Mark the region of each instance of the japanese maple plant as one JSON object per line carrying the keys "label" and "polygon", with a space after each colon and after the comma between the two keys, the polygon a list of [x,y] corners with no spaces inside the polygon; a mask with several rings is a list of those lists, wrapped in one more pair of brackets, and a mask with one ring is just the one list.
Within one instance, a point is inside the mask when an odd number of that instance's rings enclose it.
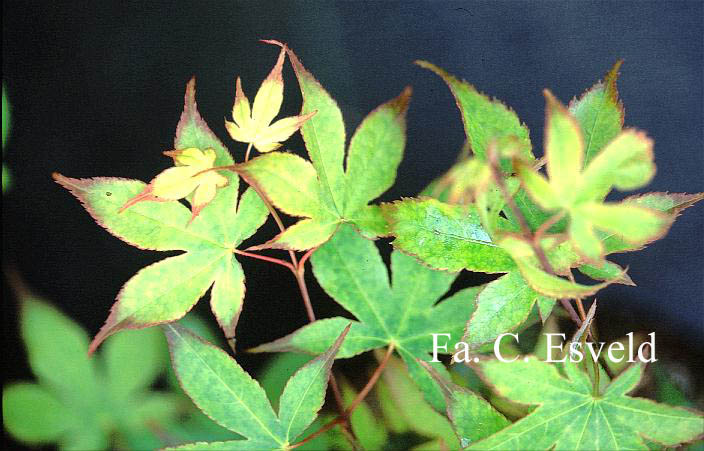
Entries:
{"label": "japanese maple plant", "polygon": [[[417,196],[380,204],[371,203],[393,185],[404,150],[411,87],[369,113],[347,143],[342,115],[336,102],[284,43],[265,41],[280,48],[277,62],[250,102],[245,85],[237,78],[233,110],[226,123],[228,145],[214,134],[196,107],[195,79],[189,82],[172,149],[163,149],[174,164],[148,182],[107,177],[77,179],[55,174],[55,180],[72,193],[101,227],[128,244],[152,251],[184,251],[140,270],[123,286],[105,323],[90,345],[91,354],[112,334],[160,325],[168,340],[173,370],[193,403],[218,424],[236,433],[230,441],[167,444],[178,449],[374,449],[415,444],[427,449],[634,449],[675,446],[697,440],[704,429],[702,412],[629,396],[644,376],[645,362],[617,366],[612,354],[578,360],[570,349],[586,349],[599,338],[593,321],[600,314],[596,302],[583,302],[609,284],[633,284],[625,269],[605,258],[612,253],[636,251],[664,236],[681,211],[702,199],[704,195],[656,192],[605,201],[611,190],[630,191],[647,185],[655,173],[652,140],[642,131],[624,127],[624,110],[616,88],[620,62],[602,80],[566,106],[547,89],[543,158],[536,157],[527,128],[511,109],[425,60],[416,64],[438,75],[449,87],[457,103],[466,134],[466,148],[456,165]],[[242,351],[305,354],[276,399],[269,400],[258,382],[240,367],[230,351],[211,344],[178,322],[208,291],[213,315],[233,351],[238,320],[245,303],[245,276],[238,258],[258,259],[290,269],[310,323],[282,338]],[[559,357],[545,358],[540,339],[533,351],[516,348],[516,340],[496,340],[510,332],[516,338],[529,328],[556,330],[560,318],[569,338]],[[377,362],[364,385],[351,385],[334,366],[337,359],[351,359],[370,351]],[[318,318],[313,306],[327,300],[310,299],[304,276],[309,267],[326,293],[350,314],[345,317]],[[284,96],[282,69],[290,62],[303,97],[300,116],[277,118]],[[450,288],[463,270],[498,275],[482,286]],[[281,232],[243,250],[241,243],[255,234],[271,215]],[[297,131],[302,135],[308,158],[282,149],[283,143]],[[378,236],[393,239],[389,271],[380,254]],[[286,228],[280,213],[300,219]]]}

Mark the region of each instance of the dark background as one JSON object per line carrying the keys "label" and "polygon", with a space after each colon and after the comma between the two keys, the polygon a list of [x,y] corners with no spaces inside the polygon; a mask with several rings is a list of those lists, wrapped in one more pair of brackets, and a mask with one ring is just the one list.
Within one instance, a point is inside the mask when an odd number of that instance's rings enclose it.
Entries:
{"label": "dark background", "polygon": [[[626,59],[618,86],[626,108],[626,125],[644,129],[654,138],[658,172],[648,191],[696,192],[704,190],[704,155],[702,139],[702,2],[359,2],[180,2],[88,2],[84,3],[3,1],[3,77],[13,109],[13,125],[4,161],[12,171],[15,186],[3,197],[3,264],[18,271],[31,288],[54,303],[94,334],[99,329],[122,284],[142,267],[165,257],[164,253],[142,251],[121,242],[97,226],[74,198],[50,179],[54,170],[72,177],[118,176],[148,180],[171,164],[160,152],[171,148],[187,80],[197,76],[199,111],[240,162],[246,145],[230,141],[222,122],[233,106],[235,77],[240,75],[250,100],[273,64],[279,49],[257,42],[261,37],[286,41],[337,100],[345,117],[348,137],[370,109],[398,94],[407,83],[414,86],[414,98],[408,116],[408,144],[395,186],[381,198],[387,201],[415,194],[452,164],[464,139],[460,117],[449,92],[438,77],[411,64],[414,59],[428,59],[510,105],[529,126],[537,154],[541,154],[544,105],[541,89],[548,87],[565,103],[600,79],[618,58]],[[601,323],[608,336],[617,337],[631,330],[654,331],[668,352],[681,353],[694,365],[702,362],[704,303],[704,208],[699,205],[685,212],[665,238],[641,252],[612,256],[615,262],[628,266],[638,287],[611,286],[599,293]],[[285,269],[242,259],[247,279],[247,295],[237,337],[242,348],[277,338],[305,324],[305,315],[294,280]],[[14,296],[4,284],[5,378],[29,378],[17,332]],[[282,114],[296,114],[301,100],[290,66],[285,65],[286,101]],[[313,301],[320,316],[335,312],[335,307],[310,278]],[[259,243],[275,234],[270,222],[258,236]],[[244,367],[255,367],[261,360],[241,355]],[[205,299],[196,308],[211,321]],[[303,152],[299,136],[288,147]],[[460,283],[469,284],[475,279],[466,274]]]}

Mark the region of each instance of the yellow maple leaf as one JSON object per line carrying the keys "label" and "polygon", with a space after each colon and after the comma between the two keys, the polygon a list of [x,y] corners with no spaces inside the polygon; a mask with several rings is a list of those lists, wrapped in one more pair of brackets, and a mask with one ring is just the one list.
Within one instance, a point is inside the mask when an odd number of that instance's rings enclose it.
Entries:
{"label": "yellow maple leaf", "polygon": [[283,118],[275,122],[271,123],[279,112],[283,101],[283,93],[284,85],[282,75],[282,69],[286,53],[285,46],[281,51],[274,67],[268,76],[262,83],[256,95],[252,106],[242,90],[241,80],[238,76],[236,83],[236,96],[232,112],[233,122],[225,121],[225,126],[232,139],[237,141],[252,144],[260,153],[269,152],[280,147],[282,142],[286,140],[302,126],[304,122],[314,115],[316,111],[303,115]]}
{"label": "yellow maple leaf", "polygon": [[127,202],[120,208],[119,213],[141,201],[170,201],[182,199],[193,193],[191,204],[192,214],[189,224],[195,219],[203,208],[215,197],[217,188],[228,185],[228,179],[214,171],[207,171],[213,168],[216,157],[214,150],[209,148],[204,151],[196,148],[189,148],[181,150],[168,151],[163,153],[173,158],[175,166],[162,171],[147,185],[143,191]]}

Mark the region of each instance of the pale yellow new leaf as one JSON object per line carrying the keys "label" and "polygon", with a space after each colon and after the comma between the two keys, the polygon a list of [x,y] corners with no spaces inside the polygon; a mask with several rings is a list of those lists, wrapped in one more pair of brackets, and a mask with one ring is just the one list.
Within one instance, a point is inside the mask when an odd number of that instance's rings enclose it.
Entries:
{"label": "pale yellow new leaf", "polygon": [[164,152],[174,160],[175,166],[165,170],[155,177],[145,188],[142,192],[124,204],[120,210],[120,212],[141,201],[172,201],[184,198],[194,192],[191,202],[192,210],[192,216],[189,223],[193,220],[208,203],[214,199],[217,189],[228,184],[227,178],[213,171],[207,171],[213,168],[216,157],[214,150],[209,148],[204,151],[195,148]]}
{"label": "pale yellow new leaf", "polygon": [[279,148],[282,142],[286,140],[301,127],[306,120],[313,116],[315,112],[297,116],[289,117],[270,123],[278,115],[283,101],[283,93],[284,85],[282,75],[282,69],[287,49],[282,48],[275,66],[261,85],[250,109],[250,104],[242,89],[240,77],[236,83],[236,95],[232,113],[234,122],[226,121],[225,125],[228,132],[235,141],[250,143],[260,152],[265,153]]}

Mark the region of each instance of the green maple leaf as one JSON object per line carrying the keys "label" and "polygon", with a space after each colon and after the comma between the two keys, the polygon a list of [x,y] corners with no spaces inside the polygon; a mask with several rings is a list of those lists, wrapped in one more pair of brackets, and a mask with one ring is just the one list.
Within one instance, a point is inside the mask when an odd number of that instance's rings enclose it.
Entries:
{"label": "green maple leaf", "polygon": [[[517,268],[509,254],[499,247],[490,235],[491,231],[482,226],[482,221],[487,222],[483,210],[474,205],[448,205],[439,201],[424,199],[405,199],[395,203],[382,205],[382,209],[395,239],[393,243],[395,247],[418,258],[434,268],[458,271],[462,269],[490,273],[507,272]],[[465,81],[461,81],[434,65],[424,61],[416,61],[420,66],[428,69],[439,75],[451,90],[461,114],[468,145],[474,155],[474,159],[478,164],[471,164],[472,160],[461,161],[456,168],[454,178],[463,180],[456,181],[462,192],[465,185],[476,183],[474,179],[480,176],[480,170],[486,176],[485,165],[492,142],[498,139],[510,142],[515,153],[527,161],[534,161],[528,129],[519,119],[513,110],[501,103],[477,91],[475,87]],[[511,159],[501,159],[501,166],[505,173],[511,170]]]}
{"label": "green maple leaf", "polygon": [[[434,406],[443,406],[443,399],[440,390],[415,359],[430,360],[428,354],[433,349],[431,333],[449,333],[451,338],[440,337],[440,344],[448,340],[447,353],[452,353],[454,343],[461,338],[464,325],[473,309],[476,296],[481,287],[466,288],[435,305],[449,289],[457,274],[432,270],[398,251],[392,252],[391,261],[392,283],[390,283],[387,270],[374,243],[358,235],[350,225],[343,225],[333,237],[313,254],[311,258],[314,273],[319,283],[330,296],[359,320],[352,322],[351,330],[340,350],[337,358],[348,358],[363,352],[393,344],[396,351],[408,365],[410,374]],[[254,348],[254,352],[277,352],[286,351],[320,353],[333,341],[342,325],[350,321],[340,316],[316,321],[283,338]],[[439,371],[444,371],[441,364],[434,364]]]}
{"label": "green maple leaf", "polygon": [[337,329],[339,336],[328,350],[306,364],[289,379],[279,400],[278,414],[274,412],[265,392],[228,354],[179,325],[170,324],[164,326],[172,356],[172,365],[183,388],[201,410],[217,423],[245,437],[247,439],[221,442],[199,443],[181,446],[177,449],[208,449],[267,450],[288,449],[315,419],[323,404],[331,368],[336,354],[350,327]]}
{"label": "green maple leaf", "polygon": [[150,435],[155,440],[149,428],[151,422],[163,427],[174,421],[183,408],[184,398],[176,394],[152,391],[149,387],[166,368],[166,344],[160,331],[156,329],[133,331],[113,337],[107,341],[101,353],[92,359],[85,353],[89,340],[84,330],[52,306],[33,297],[22,299],[20,321],[21,333],[27,349],[30,366],[38,382],[22,382],[9,384],[3,388],[3,421],[6,429],[16,439],[32,445],[58,443],[61,449],[107,449],[115,446],[111,437],[115,432],[124,446],[141,436]]}
{"label": "green maple leaf", "polygon": [[[510,137],[517,142],[517,152],[526,159],[534,160],[528,128],[519,119],[513,110],[496,99],[492,99],[481,93],[473,86],[465,81],[461,81],[435,65],[426,61],[416,61],[416,64],[433,72],[442,78],[451,90],[461,114],[467,140],[473,154],[481,161],[486,161],[488,157],[487,152],[492,140],[499,138]],[[510,172],[510,162],[504,162],[503,169]]]}
{"label": "green maple leaf", "polygon": [[[652,141],[641,132],[630,129],[621,131],[622,109],[615,90],[615,80],[620,63],[617,63],[607,77],[604,85],[595,87],[567,110],[547,90],[546,151],[548,179],[532,169],[519,164],[519,175],[527,192],[544,211],[563,211],[568,220],[553,229],[555,233],[566,231],[575,250],[582,257],[584,274],[595,274],[599,278],[615,274],[617,267],[602,258],[608,253],[636,250],[663,236],[681,211],[702,199],[702,194],[666,193],[651,193],[630,197],[619,203],[602,202],[611,189],[628,190],[640,187],[649,182],[655,171],[652,152]],[[593,102],[602,106],[590,105],[592,96]]]}
{"label": "green maple leaf", "polygon": [[[563,276],[576,266],[585,274],[604,283],[593,285],[582,285],[548,274],[543,270],[529,243],[514,234],[518,229],[518,222],[492,184],[486,162],[494,144],[500,157],[507,147],[515,158],[523,161],[524,170],[534,165],[528,132],[513,112],[502,104],[479,93],[468,83],[460,81],[430,63],[420,62],[421,66],[428,68],[442,77],[451,89],[461,113],[467,137],[467,143],[475,157],[462,159],[434,186],[444,188],[425,191],[439,193],[445,202],[433,199],[406,199],[381,206],[395,238],[393,246],[435,268],[456,271],[465,269],[490,273],[509,273],[484,287],[478,296],[476,309],[467,325],[464,340],[474,348],[491,341],[500,333],[516,329],[523,324],[536,304],[541,318],[545,321],[557,298],[583,297],[594,293],[609,283],[634,284],[622,267],[604,260],[586,262],[573,243],[547,244],[544,250],[554,269]],[[577,120],[587,131],[586,158],[590,161],[601,153],[605,145],[622,131],[623,112],[615,86],[619,66],[618,62],[603,82],[596,85],[571,106]],[[645,206],[668,213],[660,217],[663,228],[682,209],[701,199],[700,195],[668,195],[664,193],[655,193],[638,201],[634,199],[629,201],[639,213]],[[531,227],[535,229],[552,216],[529,197],[527,190],[514,185],[515,178],[509,176],[505,182]],[[599,240],[608,251],[632,250],[642,246],[643,241],[634,242],[632,236],[639,233],[616,233],[612,228],[611,232],[597,231]],[[563,231],[568,225],[568,220],[561,220],[550,229],[555,233]],[[500,158],[501,167],[506,173],[511,169],[510,159]],[[499,215],[502,209],[508,221]],[[568,117],[563,107],[559,112]]]}
{"label": "green maple leaf", "polygon": [[537,406],[529,415],[488,437],[473,444],[470,449],[647,449],[646,440],[665,446],[673,446],[696,439],[704,430],[704,419],[700,412],[672,407],[649,400],[627,396],[638,385],[643,373],[643,364],[632,365],[609,384],[600,396],[593,396],[592,383],[587,374],[583,372],[574,364],[565,363],[566,377],[562,376],[554,365],[530,357],[510,363],[489,360],[479,364],[484,380],[493,386],[499,395],[519,403]]}
{"label": "green maple leaf", "polygon": [[482,226],[476,205],[450,205],[434,199],[404,199],[392,203],[382,204],[382,211],[388,219],[394,238],[393,245],[407,254],[412,255],[434,268],[456,272],[463,269],[479,272],[494,273],[507,272],[517,267],[508,253],[497,244]]}
{"label": "green maple leaf", "polygon": [[573,99],[568,106],[569,110],[575,117],[584,133],[585,144],[583,164],[585,168],[599,152],[614,138],[621,132],[625,116],[625,112],[622,102],[619,98],[616,83],[623,60],[618,60],[602,81],[598,82],[578,99]]}
{"label": "green maple leaf", "polygon": [[423,366],[442,388],[446,401],[446,411],[462,448],[466,447],[470,444],[499,431],[511,423],[488,402],[469,390],[452,383],[438,373],[424,362]]}
{"label": "green maple leaf", "polygon": [[[147,201],[138,203],[120,213],[121,206],[144,190],[145,184],[141,181],[105,177],[86,179],[74,179],[55,174],[54,179],[76,196],[98,224],[120,239],[142,249],[165,251],[181,250],[187,252],[160,261],[141,270],[124,285],[104,325],[91,344],[90,351],[94,351],[105,338],[120,330],[128,328],[141,328],[176,320],[184,316],[212,285],[211,306],[214,314],[230,343],[234,347],[234,335],[245,292],[244,276],[240,263],[236,260],[234,251],[241,242],[255,233],[268,217],[268,209],[254,190],[248,188],[238,201],[238,177],[233,173],[227,173],[229,184],[218,191],[216,196],[189,225],[189,210],[177,201],[163,202]],[[213,149],[216,154],[216,166],[232,165],[233,161],[228,151],[216,137],[199,114],[195,100],[195,80],[191,80],[186,90],[184,111],[179,122],[174,143],[176,149]]]}
{"label": "green maple leaf", "polygon": [[289,215],[304,218],[265,244],[253,248],[280,248],[303,250],[317,246],[328,240],[342,222],[352,223],[364,235],[371,238],[388,234],[387,226],[378,206],[368,204],[387,190],[394,182],[405,144],[405,115],[412,91],[408,86],[400,96],[378,107],[365,118],[352,137],[346,159],[346,170],[342,167],[345,156],[345,131],[342,115],[336,103],[314,77],[303,66],[293,52],[286,49],[298,79],[303,99],[302,115],[315,114],[302,125],[301,131],[311,162],[290,153],[274,152],[263,155],[235,167],[237,172],[264,195],[278,208]]}
{"label": "green maple leaf", "polygon": [[555,299],[541,295],[527,284],[518,271],[513,271],[483,286],[477,297],[476,308],[467,324],[463,341],[471,347],[476,349],[482,345],[493,341],[499,334],[516,329],[527,320],[533,308],[537,305],[539,314],[543,321],[550,315],[555,303]]}
{"label": "green maple leaf", "polygon": [[[289,378],[294,375],[297,370],[312,359],[310,355],[294,353],[279,353],[273,355],[265,367],[259,374],[258,381],[265,392],[274,409],[278,409],[278,402]],[[388,434],[384,423],[375,413],[366,401],[361,401],[349,417],[351,428],[363,449],[373,450],[381,449],[388,439]],[[333,429],[301,446],[300,449],[305,450],[337,449],[352,450],[351,445],[344,436],[337,429]],[[344,403],[348,405],[355,399],[357,393],[350,383],[338,376],[337,377]],[[321,416],[307,430],[313,434],[328,422],[325,417]],[[302,436],[310,435],[305,431]],[[327,418],[328,421],[335,418]]]}
{"label": "green maple leaf", "polygon": [[[624,269],[615,263],[605,260],[594,263],[586,263],[569,242],[561,243],[560,258],[553,260],[554,256],[548,250],[548,256],[556,269],[577,266],[578,270],[593,279],[628,285],[635,285]],[[696,193],[692,194],[682,193],[653,192],[626,197],[621,204],[654,210],[665,216],[667,222],[671,223],[687,208],[704,199],[704,193]],[[507,251],[512,252],[516,255],[516,262],[524,267],[526,280],[532,280],[533,287],[541,292],[550,291],[556,289],[542,286],[541,280],[550,281],[551,284],[564,285],[559,279],[549,277],[539,268],[533,252],[525,246],[525,242],[509,237],[502,242]],[[605,253],[628,252],[643,249],[649,242],[634,242],[618,233],[596,230],[596,234],[603,246]],[[562,294],[568,296],[571,291],[577,295],[582,292],[584,296],[600,286],[596,285],[591,288],[568,286],[569,290]],[[551,230],[555,232],[563,232],[567,226],[566,222],[560,227]]]}
{"label": "green maple leaf", "polygon": [[[585,151],[584,166],[588,164],[608,142],[621,132],[624,121],[625,114],[622,102],[619,98],[616,83],[623,60],[618,60],[603,79],[582,94],[579,99],[575,98],[569,103],[569,110],[574,116],[583,131],[585,138]],[[515,203],[525,218],[530,228],[535,230],[550,217],[550,213],[545,211],[537,205],[524,189],[520,189],[514,197]],[[568,224],[564,218],[550,229],[557,232],[564,230]],[[504,212],[509,219],[518,224],[513,212],[508,208]]]}
{"label": "green maple leaf", "polygon": [[[315,356],[293,353],[279,353],[272,356],[264,367],[257,374],[257,380],[266,394],[275,411],[279,410],[279,402],[289,380],[299,369],[312,360]],[[333,444],[341,446],[344,450],[350,448],[350,444],[342,433],[338,429],[334,428],[298,447],[303,451],[308,450],[316,451],[330,449],[337,449]],[[334,420],[334,416],[328,413],[319,415],[313,423],[302,433],[300,437],[307,437],[320,429],[330,421]],[[363,401],[358,408],[368,409]],[[355,422],[350,418],[351,422]]]}

